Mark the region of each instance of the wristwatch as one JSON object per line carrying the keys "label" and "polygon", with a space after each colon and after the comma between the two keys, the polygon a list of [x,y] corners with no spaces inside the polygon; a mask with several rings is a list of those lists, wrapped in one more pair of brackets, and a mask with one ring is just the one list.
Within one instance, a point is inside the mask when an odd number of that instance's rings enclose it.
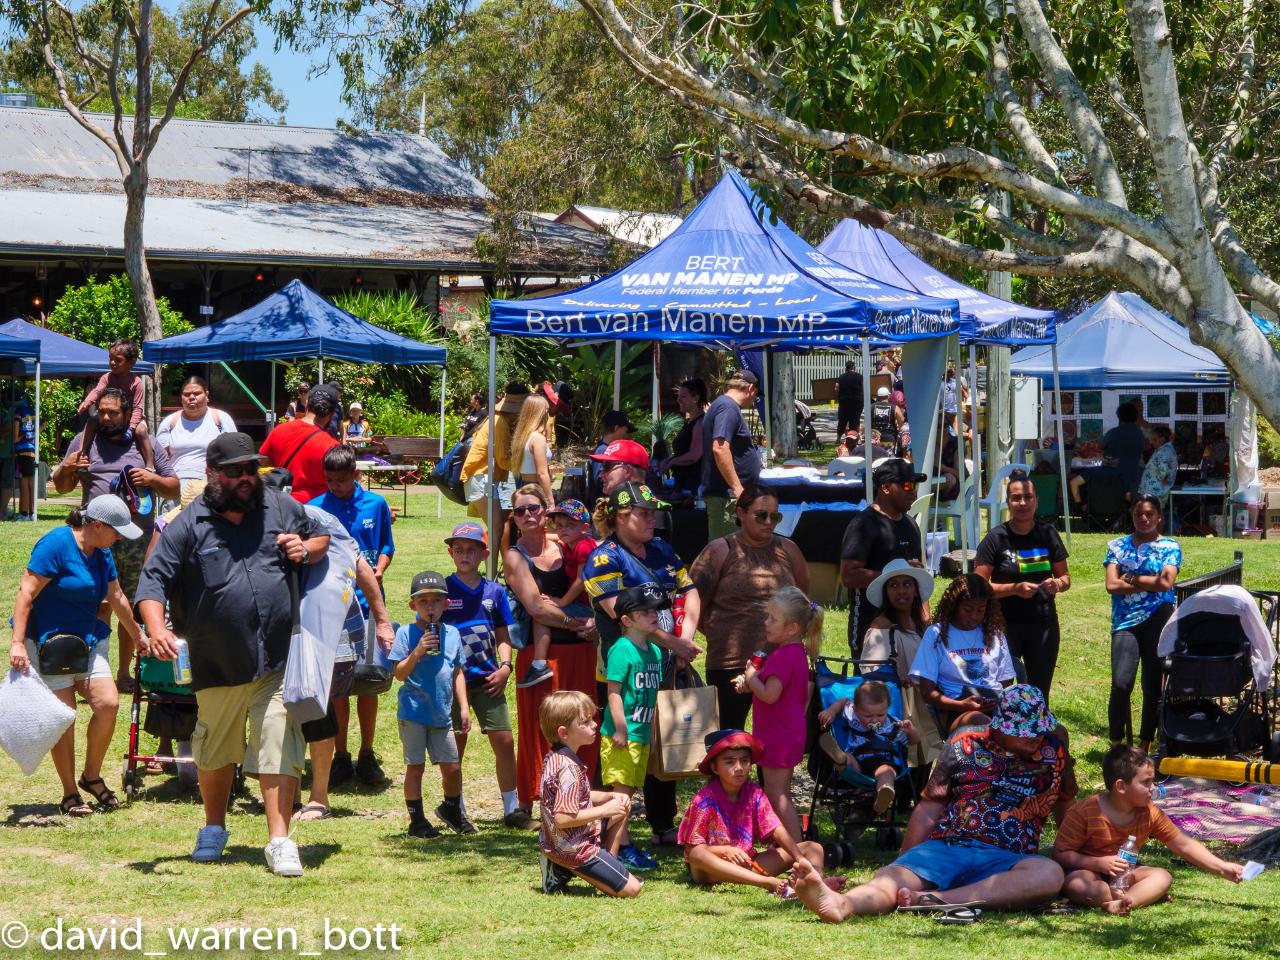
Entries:
{"label": "wristwatch", "polygon": [[301,565],[308,565],[311,555],[309,549],[304,545],[302,556],[299,561]]}
{"label": "wristwatch", "polygon": [[499,669],[505,667],[510,670],[514,668],[511,660],[503,660],[505,661],[500,661],[498,665]]}

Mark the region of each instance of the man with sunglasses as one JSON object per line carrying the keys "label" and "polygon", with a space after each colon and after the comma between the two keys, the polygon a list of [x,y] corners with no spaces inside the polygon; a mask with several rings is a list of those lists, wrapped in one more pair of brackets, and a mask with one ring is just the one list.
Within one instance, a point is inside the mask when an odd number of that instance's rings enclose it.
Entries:
{"label": "man with sunglasses", "polygon": [[[236,763],[243,763],[246,774],[260,780],[270,840],[266,850],[267,865],[277,876],[300,876],[302,869],[296,845],[288,837],[292,807],[303,768],[305,745],[300,727],[283,706],[283,676],[293,624],[291,579],[295,565],[312,564],[326,555],[330,539],[322,522],[309,516],[298,502],[265,485],[258,473],[259,455],[250,437],[239,432],[222,434],[210,443],[206,455],[207,490],[169,524],[144,566],[135,600],[150,637],[150,656],[171,660],[176,654],[175,631],[188,642],[198,721],[192,743],[206,820],[197,837],[193,860],[218,863],[227,841],[226,810]],[[165,623],[166,602],[173,622],[173,631]],[[248,752],[245,740],[246,721],[249,727]]]}
{"label": "man with sunglasses", "polygon": [[916,523],[906,512],[915,501],[917,484],[925,481],[928,476],[916,472],[911,464],[895,457],[885,461],[873,470],[874,502],[850,521],[842,543],[840,572],[842,584],[851,592],[848,640],[855,658],[861,649],[863,638],[877,611],[866,595],[866,590],[891,560],[902,559],[916,566],[921,566],[922,538]]}
{"label": "man with sunglasses", "polygon": [[758,393],[758,378],[749,370],[741,370],[733,374],[724,393],[712,402],[703,418],[703,445],[704,453],[701,493],[707,508],[709,540],[731,534],[737,527],[731,505],[741,494],[744,487],[757,482],[762,468],[762,462],[742,412],[753,403]]}

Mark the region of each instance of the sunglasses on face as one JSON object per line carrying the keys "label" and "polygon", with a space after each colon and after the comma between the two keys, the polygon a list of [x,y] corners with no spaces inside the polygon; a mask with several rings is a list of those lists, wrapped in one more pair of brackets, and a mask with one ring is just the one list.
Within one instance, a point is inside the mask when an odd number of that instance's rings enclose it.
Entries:
{"label": "sunglasses on face", "polygon": [[631,469],[637,469],[639,468],[634,468],[632,464],[624,462],[614,462],[606,465],[603,472],[608,472],[618,468]]}
{"label": "sunglasses on face", "polygon": [[536,516],[542,512],[544,508],[541,504],[527,504],[522,506],[514,507],[512,513],[516,516],[523,516],[527,514],[532,516]]}
{"label": "sunglasses on face", "polygon": [[911,492],[915,490],[917,485],[914,481],[904,481],[899,484],[905,492]]}
{"label": "sunglasses on face", "polygon": [[230,479],[237,479],[247,475],[256,474],[258,467],[256,463],[252,464],[232,464],[223,466],[218,468],[223,475]]}
{"label": "sunglasses on face", "polygon": [[777,524],[781,522],[783,518],[782,512],[774,511],[757,510],[752,513],[752,516],[757,523],[766,523]]}

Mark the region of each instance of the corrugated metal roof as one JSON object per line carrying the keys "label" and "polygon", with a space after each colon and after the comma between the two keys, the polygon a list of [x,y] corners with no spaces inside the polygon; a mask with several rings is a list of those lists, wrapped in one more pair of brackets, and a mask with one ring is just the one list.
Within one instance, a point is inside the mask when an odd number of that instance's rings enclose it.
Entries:
{"label": "corrugated metal roof", "polygon": [[[452,271],[484,271],[492,266],[478,261],[472,248],[476,237],[491,226],[483,210],[464,208],[424,209],[316,203],[276,203],[181,197],[152,197],[147,200],[145,232],[149,259],[206,260],[216,262],[439,266]],[[12,189],[3,191],[4,218],[0,221],[0,252],[121,257],[125,199],[122,194]],[[528,239],[512,262],[519,268],[560,273],[592,271],[605,265],[610,241],[596,234],[562,224],[530,218],[523,232]]]}
{"label": "corrugated metal roof", "polygon": [[[175,119],[164,129],[150,162],[150,178],[221,185],[237,179],[274,180],[286,183],[341,188],[390,190],[446,196],[485,198],[490,194],[479,181],[459,168],[432,141],[406,133],[385,130],[352,137],[331,129],[246,123],[234,123]],[[0,170],[29,175],[118,181],[120,176],[113,157],[106,147],[62,110],[0,108]],[[111,124],[110,116],[92,114],[108,131]]]}
{"label": "corrugated metal roof", "polygon": [[579,218],[586,223],[604,230],[615,238],[631,243],[651,248],[656,246],[668,237],[683,222],[683,218],[675,215],[652,213],[578,204],[561,213],[557,218],[561,223]]}

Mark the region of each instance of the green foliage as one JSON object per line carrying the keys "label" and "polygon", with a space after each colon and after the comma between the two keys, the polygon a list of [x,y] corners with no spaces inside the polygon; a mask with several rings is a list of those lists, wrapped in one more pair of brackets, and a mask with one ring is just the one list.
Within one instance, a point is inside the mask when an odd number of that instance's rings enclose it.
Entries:
{"label": "green foliage", "polygon": [[[287,101],[262,63],[248,61],[257,43],[252,19],[244,19],[222,35],[218,43],[199,58],[190,71],[184,97],[176,113],[185,118],[227,121],[283,122]],[[186,0],[175,11],[155,4],[152,9],[153,105],[162,110],[180,70],[195,48],[209,4]],[[4,8],[17,15],[0,53],[0,76],[24,90],[36,93],[41,106],[59,108],[56,85],[46,65],[39,34],[31,20],[36,4],[15,0]],[[77,10],[77,25],[86,48],[110,61],[112,33],[121,16],[121,4],[112,0],[94,0]],[[89,109],[110,113],[115,109],[100,75],[96,82],[75,55],[70,40],[60,33],[53,44],[66,74],[71,96],[79,102],[97,90],[98,95],[89,102]],[[126,30],[122,41],[120,91],[122,105],[127,115],[133,115],[135,86],[133,41]],[[224,2],[218,19],[228,16],[236,8]],[[33,27],[23,31],[23,22]]]}
{"label": "green foliage", "polygon": [[[599,436],[604,416],[613,406],[614,364],[614,344],[606,343],[597,346],[583,345],[563,357],[563,379],[572,384],[576,392],[574,404],[584,441]],[[623,346],[621,397],[625,400],[644,395],[653,375],[650,360],[653,345],[646,343],[628,343]]]}
{"label": "green foliage", "polygon": [[670,442],[683,426],[684,420],[681,415],[674,413],[668,413],[655,419],[650,416],[630,417],[635,428],[631,438],[647,446],[660,441]]}
{"label": "green foliage", "polygon": [[[140,327],[129,279],[123,274],[117,274],[100,281],[93,275],[81,285],[68,287],[55,305],[47,320],[49,328],[68,336],[104,348],[116,339],[129,338],[140,341]],[[162,323],[162,334],[166,337],[192,330],[192,326],[181,313],[171,307],[166,297],[158,297],[157,304]]]}
{"label": "green foliage", "polygon": [[1259,468],[1280,466],[1280,434],[1264,417],[1257,417]]}
{"label": "green foliage", "polygon": [[[83,385],[68,380],[41,380],[40,414],[41,419],[40,432],[41,457],[50,463],[57,459],[53,451],[61,451],[72,436],[71,426],[76,416],[76,410],[85,393]],[[34,400],[34,389],[28,395]]]}

